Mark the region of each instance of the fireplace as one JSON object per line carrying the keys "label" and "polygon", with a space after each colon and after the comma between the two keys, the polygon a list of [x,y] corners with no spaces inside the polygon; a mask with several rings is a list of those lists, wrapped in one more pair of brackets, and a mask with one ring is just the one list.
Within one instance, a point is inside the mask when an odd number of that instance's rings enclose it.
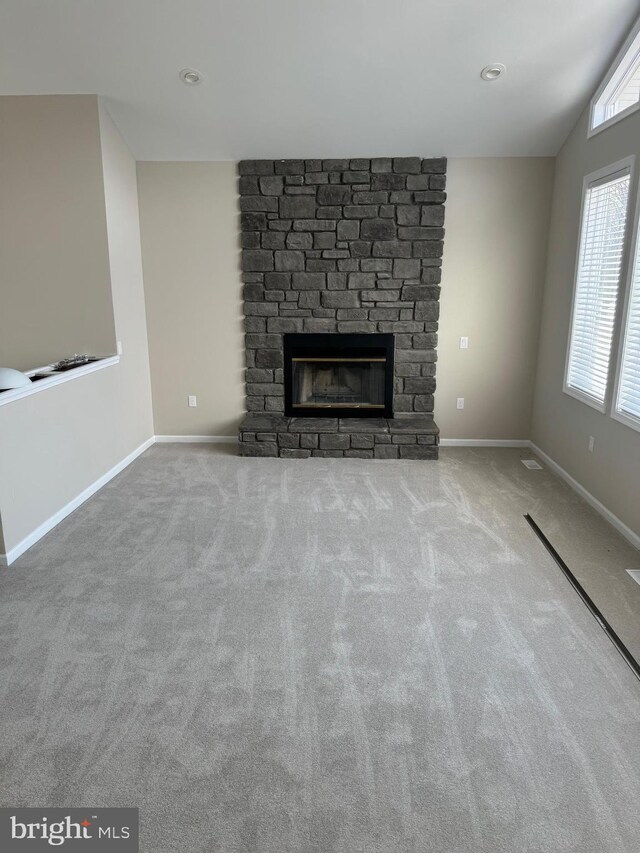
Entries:
{"label": "fireplace", "polygon": [[444,240],[447,162],[445,158],[380,157],[335,159],[243,160],[238,166],[246,363],[246,416],[239,425],[239,451],[243,456],[291,458],[326,457],[393,459],[437,459],[439,430],[433,420],[442,255]]}
{"label": "fireplace", "polygon": [[393,378],[394,334],[301,334],[291,333],[283,335],[284,371],[284,399],[285,415],[293,417],[366,417],[393,418]]}

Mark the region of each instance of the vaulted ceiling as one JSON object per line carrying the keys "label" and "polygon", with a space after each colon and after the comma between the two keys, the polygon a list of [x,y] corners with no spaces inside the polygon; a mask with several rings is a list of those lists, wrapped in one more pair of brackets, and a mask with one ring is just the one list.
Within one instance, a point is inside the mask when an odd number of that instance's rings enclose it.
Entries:
{"label": "vaulted ceiling", "polygon": [[[0,7],[0,94],[95,93],[106,96],[109,109],[137,159],[194,160],[401,154],[465,156],[542,155],[556,154],[640,10],[637,0],[181,0],[2,0]],[[508,70],[501,79],[487,84],[478,75],[484,65],[503,62]],[[177,77],[183,67],[194,67],[206,76],[201,86],[187,87]]]}

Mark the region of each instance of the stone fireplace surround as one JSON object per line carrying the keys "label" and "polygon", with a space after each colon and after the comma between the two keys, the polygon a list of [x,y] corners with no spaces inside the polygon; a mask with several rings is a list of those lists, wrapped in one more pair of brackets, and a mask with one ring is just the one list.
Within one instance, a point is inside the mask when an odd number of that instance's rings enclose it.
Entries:
{"label": "stone fireplace surround", "polygon": [[[294,457],[329,456],[429,459],[438,458],[438,431],[433,415],[446,178],[446,158],[395,158],[311,160],[256,160],[239,162],[239,180],[245,325],[247,414],[239,429],[241,455]],[[395,338],[393,418],[294,418],[284,417],[283,334],[288,333],[393,333]]]}

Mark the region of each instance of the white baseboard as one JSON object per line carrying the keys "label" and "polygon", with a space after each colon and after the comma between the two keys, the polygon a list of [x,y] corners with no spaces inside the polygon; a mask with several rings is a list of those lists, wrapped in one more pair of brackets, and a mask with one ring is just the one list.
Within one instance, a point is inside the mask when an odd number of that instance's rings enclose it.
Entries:
{"label": "white baseboard", "polygon": [[609,522],[631,545],[640,550],[640,536],[625,524],[564,469],[533,442],[528,442],[530,449],[543,460],[549,468],[559,476],[593,508]]}
{"label": "white baseboard", "polygon": [[153,444],[155,439],[151,437],[88,487],[77,496],[35,529],[17,545],[5,554],[0,554],[0,565],[9,566],[34,544],[49,532],[65,518],[111,480]]}
{"label": "white baseboard", "polygon": [[191,435],[155,435],[155,443],[233,443],[237,443],[237,436],[231,436]]}
{"label": "white baseboard", "polygon": [[518,440],[506,439],[502,440],[496,439],[454,439],[440,438],[440,447],[529,447],[531,443],[527,440]]}
{"label": "white baseboard", "polygon": [[[88,487],[84,491],[43,523],[6,554],[0,553],[0,566],[9,566],[34,544],[125,468],[154,443],[234,443],[238,440],[233,436],[212,436],[158,435],[148,439],[120,462]],[[608,509],[565,470],[535,444],[527,440],[452,439],[451,439],[441,439],[441,447],[528,447],[537,455],[590,505],[600,514],[628,541],[636,548],[640,550],[640,537]]]}

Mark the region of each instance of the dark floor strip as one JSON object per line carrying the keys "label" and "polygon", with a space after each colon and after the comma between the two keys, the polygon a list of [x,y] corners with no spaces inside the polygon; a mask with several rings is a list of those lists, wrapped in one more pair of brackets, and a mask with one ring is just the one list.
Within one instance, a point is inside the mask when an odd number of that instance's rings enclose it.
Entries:
{"label": "dark floor strip", "polygon": [[562,558],[531,516],[527,513],[524,517],[528,523],[580,597],[605,632],[620,654],[640,681],[640,665],[625,645],[594,602],[566,564]]}

